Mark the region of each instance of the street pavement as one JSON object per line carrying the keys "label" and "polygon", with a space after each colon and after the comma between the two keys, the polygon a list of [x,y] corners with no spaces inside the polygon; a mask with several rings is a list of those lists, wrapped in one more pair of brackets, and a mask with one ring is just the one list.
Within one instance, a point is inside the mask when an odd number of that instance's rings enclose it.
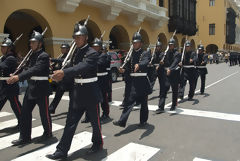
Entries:
{"label": "street pavement", "polygon": [[[187,101],[187,96],[181,101],[179,101],[176,113],[171,113],[168,111],[171,105],[171,91],[167,94],[166,109],[165,113],[156,115],[154,112],[158,106],[159,84],[157,79],[154,87],[154,91],[149,97],[149,115],[148,124],[144,127],[138,127],[139,119],[139,111],[137,106],[130,115],[126,128],[117,127],[112,124],[112,120],[118,120],[122,111],[119,105],[123,99],[124,83],[120,77],[118,82],[113,83],[113,101],[110,108],[110,115],[111,119],[102,124],[102,134],[104,137],[104,149],[100,152],[90,155],[86,153],[87,149],[91,147],[91,136],[92,129],[90,124],[83,124],[79,122],[72,144],[68,160],[121,161],[199,161],[240,161],[240,108],[239,104],[240,98],[240,84],[240,66],[229,67],[226,63],[208,65],[208,73],[206,83],[206,90],[204,95],[199,95],[200,81],[199,81],[193,101]],[[33,110],[32,133],[33,143],[24,146],[16,147],[11,145],[11,141],[19,137],[17,130],[13,126],[18,124],[8,102],[0,113],[0,161],[7,161],[11,160],[20,161],[43,161],[48,160],[45,155],[54,151],[58,141],[61,138],[65,124],[68,109],[69,99],[67,92],[62,99],[56,111],[55,115],[52,115],[54,137],[44,142],[39,142],[38,137],[43,133],[38,107]],[[188,95],[188,84],[184,94]],[[20,98],[21,102],[23,98],[21,94]],[[53,96],[50,96],[50,103],[51,101]]]}

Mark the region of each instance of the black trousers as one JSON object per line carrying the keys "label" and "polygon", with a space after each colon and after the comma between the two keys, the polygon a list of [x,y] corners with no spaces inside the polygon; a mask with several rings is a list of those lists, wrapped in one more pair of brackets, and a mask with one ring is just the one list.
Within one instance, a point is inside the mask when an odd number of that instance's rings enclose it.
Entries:
{"label": "black trousers", "polygon": [[103,101],[102,103],[101,101],[101,106],[103,115],[104,115],[108,116],[110,112],[109,104],[108,100],[109,102],[108,97],[108,92],[106,91],[102,91]]}
{"label": "black trousers", "polygon": [[124,95],[123,98],[124,96],[122,103],[124,107],[127,103],[127,99],[130,97],[131,87],[131,81],[127,81],[125,77],[125,84]]}
{"label": "black trousers", "polygon": [[148,105],[148,96],[138,96],[134,94],[131,94],[129,98],[127,100],[121,115],[119,121],[121,124],[126,124],[126,123],[131,112],[134,106],[136,101],[137,101],[141,104],[140,113],[140,123],[142,123],[147,122],[148,118],[148,112],[149,114]]}
{"label": "black trousers", "polygon": [[19,100],[18,96],[6,96],[4,99],[0,100],[0,112],[8,99],[8,102],[9,100],[12,109],[15,115],[18,120],[18,125],[19,123],[22,110],[22,106]]}
{"label": "black trousers", "polygon": [[[80,119],[85,111],[86,111],[90,120],[93,130],[92,140],[93,144],[98,145],[103,145],[103,143],[101,131],[101,127],[99,117],[99,109],[98,105],[90,105],[86,107],[80,105],[75,102],[74,101],[74,100],[70,98],[70,102],[69,111],[67,115],[66,125],[65,126],[62,138],[57,146],[57,150],[63,152],[61,153],[67,154],[70,148],[73,137]],[[75,98],[73,99],[78,99],[76,98]]]}
{"label": "black trousers", "polygon": [[52,133],[52,122],[48,107],[49,101],[49,97],[47,96],[42,96],[35,99],[29,99],[27,94],[25,94],[23,102],[22,115],[20,125],[20,137],[24,138],[22,139],[27,139],[31,138],[32,119],[32,112],[35,106],[38,105],[39,107],[40,114],[41,120],[43,126],[44,132],[44,134],[48,134],[47,135]]}
{"label": "black trousers", "polygon": [[62,97],[65,91],[66,90],[64,90],[59,87],[58,88],[56,91],[55,96],[49,107],[51,109],[56,110],[56,109],[58,105],[61,100]]}
{"label": "black trousers", "polygon": [[[199,74],[198,78],[200,76],[201,81],[201,85],[200,92],[203,93],[204,93],[205,89],[205,88],[206,74]],[[197,85],[197,80],[196,82],[196,87]]]}
{"label": "black trousers", "polygon": [[172,91],[172,107],[176,107],[177,105],[178,93],[178,89],[179,85],[177,77],[175,79],[173,78],[168,77],[166,74],[166,73],[159,75],[160,90],[160,94],[159,105],[158,105],[161,110],[164,110],[165,102],[167,94],[168,90],[169,91],[171,85]]}
{"label": "black trousers", "polygon": [[197,78],[195,75],[195,73],[188,73],[186,74],[183,70],[183,74],[182,72],[181,78],[179,90],[179,97],[183,97],[184,95],[185,87],[188,79],[189,83],[189,87],[190,85],[188,97],[191,98],[194,96],[196,86]]}

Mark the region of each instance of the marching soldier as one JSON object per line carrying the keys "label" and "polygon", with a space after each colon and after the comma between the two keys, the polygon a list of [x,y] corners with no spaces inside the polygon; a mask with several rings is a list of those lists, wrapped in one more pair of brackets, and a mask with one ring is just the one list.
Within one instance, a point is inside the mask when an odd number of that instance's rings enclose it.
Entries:
{"label": "marching soldier", "polygon": [[[61,82],[57,83],[57,86],[55,96],[49,107],[49,112],[52,114],[54,114],[56,109],[58,105],[61,100],[62,96],[63,96],[64,92],[68,90],[68,86],[65,82],[64,84],[61,80]],[[53,71],[58,70],[62,68],[62,63],[67,55],[68,51],[69,51],[70,47],[67,43],[65,43],[61,45],[61,53],[62,53],[60,57],[55,59],[53,57],[51,60],[52,64],[53,62],[52,67]]]}
{"label": "marching soldier", "polygon": [[39,106],[41,120],[43,125],[44,131],[43,135],[41,136],[41,140],[45,140],[52,137],[52,123],[51,118],[48,107],[49,101],[49,83],[48,79],[49,73],[49,55],[42,50],[43,44],[43,35],[38,32],[34,31],[33,32],[30,39],[30,46],[33,54],[29,58],[29,60],[26,65],[27,69],[22,71],[19,75],[12,75],[7,81],[8,84],[12,84],[18,81],[22,81],[28,79],[28,87],[25,94],[23,102],[22,115],[20,123],[20,135],[19,139],[12,142],[12,144],[17,145],[25,144],[30,142],[31,140],[32,112],[36,104]]}
{"label": "marching soldier", "polygon": [[[153,72],[153,77],[151,83],[151,88],[153,89],[155,83],[157,78],[158,78],[159,82],[160,85],[160,76],[156,69],[159,65],[160,59],[160,54],[162,54],[162,43],[159,41],[157,41],[156,46],[155,53],[153,53],[152,63],[151,61],[151,63],[153,67],[152,67],[153,69],[151,70],[155,70]],[[160,94],[159,95],[160,97]]]}
{"label": "marching soldier", "polygon": [[95,152],[101,150],[103,147],[103,142],[102,138],[100,121],[99,116],[98,105],[101,100],[101,93],[98,87],[97,80],[97,69],[98,53],[87,44],[88,37],[88,33],[87,29],[84,25],[76,24],[74,28],[73,37],[75,41],[77,47],[71,59],[70,67],[62,70],[55,71],[52,77],[53,80],[58,81],[62,80],[65,77],[72,78],[74,81],[74,85],[72,89],[69,93],[70,98],[69,109],[63,135],[58,145],[57,145],[55,153],[46,156],[51,159],[61,159],[66,158],[71,145],[72,140],[79,121],[86,110],[90,118],[91,124],[93,128],[93,133],[92,140],[93,144],[89,151],[89,153]]}
{"label": "marching soldier", "polygon": [[122,127],[125,127],[126,125],[127,120],[134,106],[136,101],[139,101],[141,105],[140,114],[140,122],[139,126],[143,126],[146,125],[148,118],[148,96],[151,92],[150,82],[149,81],[147,77],[147,73],[149,61],[149,53],[145,51],[141,48],[142,46],[142,37],[139,32],[136,32],[133,36],[132,40],[133,46],[133,51],[132,51],[130,59],[123,68],[120,68],[120,71],[129,73],[130,77],[130,93],[125,105],[123,111],[119,120],[113,122],[114,125]]}
{"label": "marching soldier", "polygon": [[[208,72],[206,66],[206,65],[208,61],[208,55],[204,53],[204,47],[203,45],[199,45],[198,47],[198,51],[199,51],[197,56],[196,67],[198,75],[198,78],[200,75],[201,80],[201,84],[200,93],[203,94],[204,94],[205,88],[206,74],[208,74]],[[196,82],[197,84],[197,81]]]}
{"label": "marching soldier", "polygon": [[108,52],[107,47],[106,43],[105,45],[104,43],[102,46],[102,52],[106,54],[108,55],[107,56],[109,57],[107,58],[109,62],[109,67],[107,68],[108,76],[108,101],[111,102],[112,102],[112,79],[111,64],[111,55],[110,55],[106,53]]}
{"label": "marching soldier", "polygon": [[[109,88],[109,81],[108,70],[106,69],[110,68],[111,59],[110,61],[109,58],[109,57],[106,52],[102,52],[102,48],[103,44],[102,45],[102,40],[95,38],[92,44],[92,48],[96,50],[97,51],[99,55],[98,64],[98,74],[97,72],[98,80],[98,84],[100,88],[102,94],[103,100],[101,103],[101,107],[103,112],[101,117],[100,118],[102,121],[106,119],[109,119],[109,114],[110,110],[109,105],[108,99],[109,100],[108,96]],[[80,122],[83,123],[87,123],[90,121],[89,118],[88,113],[85,113],[85,118]]]}
{"label": "marching soldier", "polygon": [[101,102],[101,107],[103,112],[101,118],[101,120],[109,119],[109,112],[110,112],[108,100],[109,82],[109,78],[107,68],[110,68],[110,63],[111,63],[107,54],[102,52],[102,40],[95,38],[94,43],[93,41],[92,48],[94,49],[99,53],[98,62],[98,74],[97,72],[98,80],[98,84],[102,93],[103,99],[102,104]]}
{"label": "marching soldier", "polygon": [[191,51],[191,44],[188,40],[185,45],[186,49],[185,53],[182,54],[184,54],[182,62],[179,63],[179,66],[182,67],[182,71],[180,76],[181,78],[180,86],[179,91],[179,98],[183,100],[185,88],[188,79],[190,87],[188,96],[188,100],[192,100],[193,97],[195,92],[197,77],[197,72],[195,67],[196,59],[197,59],[196,54],[195,52]]}
{"label": "marching soldier", "polygon": [[178,64],[180,61],[180,55],[176,49],[174,48],[175,42],[175,40],[174,39],[170,39],[169,44],[169,48],[166,54],[165,53],[161,53],[158,60],[159,60],[157,68],[158,78],[159,78],[160,90],[159,109],[156,110],[156,114],[160,114],[160,113],[164,112],[165,101],[166,99],[167,93],[169,90],[171,85],[172,91],[172,104],[170,110],[170,111],[174,111],[176,109],[178,96],[178,88],[180,79],[179,76]]}
{"label": "marching soldier", "polygon": [[3,55],[0,60],[0,112],[7,100],[9,101],[12,109],[15,115],[18,120],[18,128],[20,123],[19,124],[22,108],[21,104],[19,101],[18,94],[19,96],[19,87],[18,83],[8,84],[7,85],[6,78],[7,77],[9,77],[11,73],[12,73],[16,70],[17,66],[17,61],[16,54],[13,50],[12,52],[13,44],[13,43],[10,38],[5,38],[1,45],[1,51]]}

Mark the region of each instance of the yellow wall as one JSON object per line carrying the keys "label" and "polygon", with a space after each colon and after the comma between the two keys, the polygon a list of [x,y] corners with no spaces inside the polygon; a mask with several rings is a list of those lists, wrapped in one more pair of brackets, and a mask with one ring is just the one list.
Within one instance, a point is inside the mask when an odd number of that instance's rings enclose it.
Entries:
{"label": "yellow wall", "polygon": [[[0,33],[3,32],[5,23],[8,17],[15,11],[20,10],[33,16],[43,29],[48,25],[49,28],[45,36],[46,38],[50,37],[67,38],[71,38],[73,30],[74,24],[79,21],[85,19],[90,14],[90,20],[95,22],[99,27],[101,32],[106,31],[104,38],[104,40],[109,40],[109,35],[112,28],[116,25],[121,25],[125,28],[128,33],[129,40],[131,41],[131,38],[134,32],[138,30],[139,26],[134,26],[130,25],[128,17],[125,15],[120,13],[120,15],[113,21],[107,21],[103,19],[100,9],[93,7],[84,5],[81,3],[73,13],[68,13],[58,12],[56,8],[56,4],[55,0],[1,0],[0,28]],[[164,33],[168,41],[172,34],[168,32],[167,23],[162,27],[156,30],[153,30],[149,21],[144,21],[141,25],[142,29],[146,31],[148,35],[151,44],[156,44],[157,37],[160,33]],[[59,55],[59,49],[60,45],[48,45],[47,48],[48,53],[53,56],[54,55],[55,57]],[[30,24],[22,22],[19,26],[18,30],[21,30],[21,25],[26,30]],[[180,33],[176,36],[180,45],[183,37]],[[164,7],[168,7],[168,2],[165,0],[164,3]],[[26,34],[22,41],[27,39],[28,34]],[[27,51],[23,49],[24,53]],[[159,4],[158,0],[157,0],[157,4]],[[13,28],[17,26],[12,26]],[[26,45],[23,47],[26,48]],[[190,40],[193,38],[189,38]]]}
{"label": "yellow wall", "polygon": [[[224,5],[224,1],[221,0],[221,1],[216,0],[215,2],[215,6],[209,6],[209,1],[207,0],[198,0],[197,3],[197,17],[198,32],[195,37],[198,44],[201,40],[204,46],[206,46],[210,44],[214,44],[218,46],[219,49],[222,49],[225,42],[225,29],[224,25],[226,21],[226,14]],[[215,23],[215,35],[209,35],[209,24],[212,24]]]}

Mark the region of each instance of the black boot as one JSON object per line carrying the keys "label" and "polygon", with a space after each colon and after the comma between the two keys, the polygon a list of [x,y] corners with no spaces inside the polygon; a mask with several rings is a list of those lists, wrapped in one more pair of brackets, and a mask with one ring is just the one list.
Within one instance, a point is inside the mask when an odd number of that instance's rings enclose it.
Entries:
{"label": "black boot", "polygon": [[127,125],[125,124],[124,124],[119,121],[115,121],[112,123],[116,126],[125,127]]}
{"label": "black boot", "polygon": [[46,155],[47,158],[55,160],[59,159],[63,159],[67,158],[67,154],[62,153],[62,152],[58,150],[56,151],[52,154],[50,154]]}
{"label": "black boot", "polygon": [[20,138],[17,140],[15,140],[11,142],[14,146],[23,145],[27,144],[31,142],[31,138],[26,139]]}

